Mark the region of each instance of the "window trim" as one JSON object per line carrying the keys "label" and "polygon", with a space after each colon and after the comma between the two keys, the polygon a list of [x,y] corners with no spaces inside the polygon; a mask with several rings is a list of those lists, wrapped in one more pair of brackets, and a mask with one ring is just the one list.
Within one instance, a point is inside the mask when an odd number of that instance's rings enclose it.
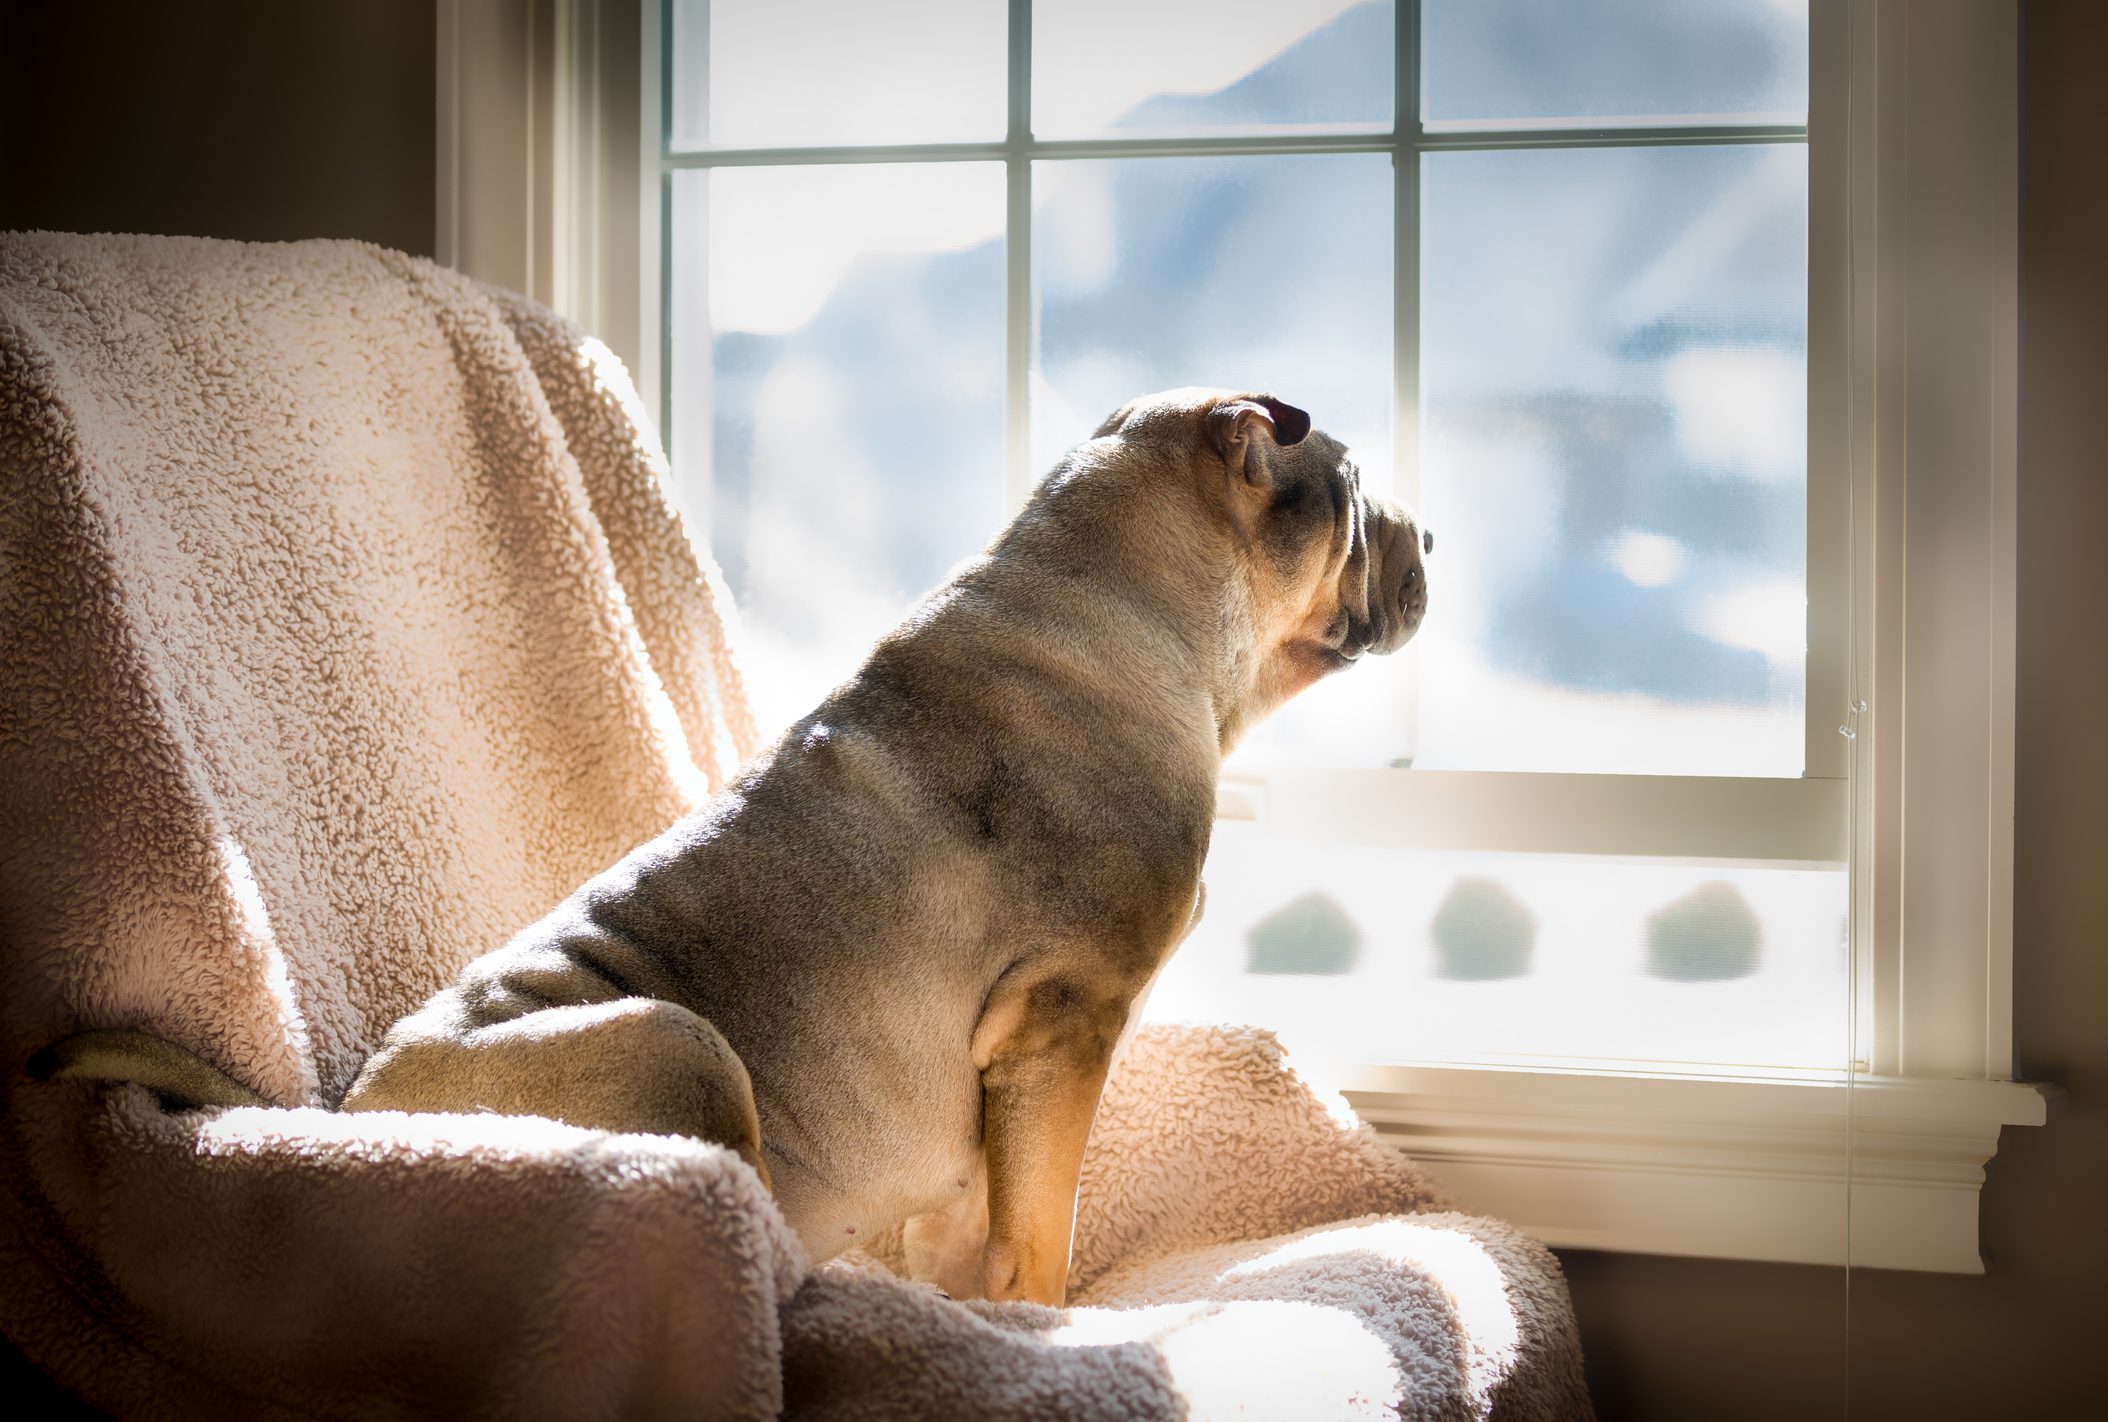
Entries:
{"label": "window trim", "polygon": [[[2018,19],[2008,6],[1911,8],[1904,0],[1847,0],[1811,6],[1810,281],[1810,334],[1810,590],[1834,568],[1848,615],[1810,629],[1809,772],[1785,793],[1848,799],[1859,1063],[1836,1079],[1782,1072],[1754,1078],[1562,1068],[1359,1065],[1344,1079],[1357,1109],[1459,1191],[1465,1204],[1510,1217],[1555,1245],[1976,1272],[1975,1196],[2002,1124],[2042,1124],[2057,1099],[2051,1088],[2011,1083],[2012,845],[2017,342]],[[594,330],[627,361],[663,430],[665,0],[439,0],[437,253],[465,272],[530,294]],[[1023,139],[1030,53],[1017,37],[1030,0],[1011,0],[1012,109],[1005,139],[957,150],[795,150],[713,155],[717,163],[954,156],[1024,165],[1009,184],[1007,300],[1029,310],[1030,160],[1042,157],[1411,150],[1405,131],[1356,137],[1038,142]],[[1626,779],[1618,833],[1634,845],[1667,840],[1682,787],[1673,776]],[[1030,487],[1024,409],[1031,331],[1013,320],[1005,336],[1011,398],[1005,479],[1013,503]],[[1226,784],[1228,810],[1281,816],[1316,783]],[[1417,370],[1396,364],[1400,478],[1412,469]],[[1744,828],[1760,847],[1787,845],[1804,811],[1775,805]],[[1401,87],[1418,74],[1410,5],[1400,5]],[[1400,232],[1418,226],[1410,164],[1399,165]],[[1403,772],[1426,804],[1454,794],[1435,772]],[[1417,328],[1417,295],[1399,273],[1397,331]],[[1556,809],[1570,777],[1532,776],[1531,792]],[[1517,131],[1502,143],[1575,141],[1575,134]],[[1595,143],[1650,141],[1660,130],[1594,134]],[[1415,833],[1394,806],[1383,834]],[[1486,847],[1516,847],[1514,834],[1486,832]]]}
{"label": "window trim", "polygon": [[1599,1070],[1577,1064],[1530,1068],[1391,1064],[1354,1066],[1330,1075],[1381,1137],[1421,1162],[1469,1208],[1502,1217],[1550,1246],[1683,1256],[1969,1274],[1985,1273],[1977,1231],[1979,1193],[2003,1126],[2042,1126],[2062,1105],[2061,1092],[2023,1083],[1801,1073],[1742,1076]]}

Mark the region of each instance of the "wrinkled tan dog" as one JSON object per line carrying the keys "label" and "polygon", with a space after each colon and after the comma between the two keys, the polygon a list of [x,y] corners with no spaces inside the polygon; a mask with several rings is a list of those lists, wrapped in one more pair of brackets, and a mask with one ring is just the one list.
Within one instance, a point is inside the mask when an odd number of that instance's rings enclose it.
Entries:
{"label": "wrinkled tan dog", "polygon": [[904,1219],[911,1271],[959,1296],[1063,1301],[1080,1162],[1109,1064],[1155,976],[1198,915],[1220,758],[1256,720],[1319,677],[1411,637],[1427,605],[1421,533],[1408,513],[1365,496],[1342,447],[1271,396],[1182,389],[1125,406],[1054,470],[1010,527],[880,642],[860,671],[699,813],[645,844],[394,1028],[345,1098],[343,1108],[534,1113],[610,1130],[686,1133],[730,1145],[761,1172],[816,1263]]}

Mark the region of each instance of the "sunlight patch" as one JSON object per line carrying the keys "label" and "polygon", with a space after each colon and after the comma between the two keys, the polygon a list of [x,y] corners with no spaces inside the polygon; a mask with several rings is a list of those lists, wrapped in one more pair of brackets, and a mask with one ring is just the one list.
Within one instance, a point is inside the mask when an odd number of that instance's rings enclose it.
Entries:
{"label": "sunlight patch", "polygon": [[1759,652],[1779,667],[1792,668],[1802,663],[1806,654],[1807,599],[1802,588],[1789,582],[1771,582],[1739,590],[1712,601],[1703,611],[1698,629],[1718,642]]}
{"label": "sunlight patch", "polygon": [[1392,1418],[1403,1399],[1402,1379],[1390,1348],[1359,1319],[1340,1309],[1304,1302],[1247,1300],[1166,1305],[1137,1309],[1078,1309],[1048,1339],[1070,1346],[1104,1346],[1127,1341],[1151,1344],[1192,1419],[1271,1417]]}
{"label": "sunlight patch", "polygon": [[1609,556],[1612,563],[1628,580],[1640,587],[1653,588],[1665,586],[1680,577],[1688,566],[1689,556],[1684,544],[1666,536],[1633,530],[1625,533],[1613,544]]}
{"label": "sunlight patch", "polygon": [[1804,476],[1806,450],[1804,364],[1799,354],[1776,348],[1723,346],[1694,347],[1669,358],[1663,370],[1664,387],[1674,413],[1679,442],[1695,461],[1721,470],[1763,480],[1794,481]]}
{"label": "sunlight patch", "polygon": [[312,1099],[319,1090],[308,1027],[297,1001],[296,989],[284,953],[278,945],[268,910],[243,846],[232,835],[219,836],[216,846],[224,884],[235,905],[241,937],[262,959],[263,984],[273,1004],[277,1021],[288,1045],[303,1096]]}

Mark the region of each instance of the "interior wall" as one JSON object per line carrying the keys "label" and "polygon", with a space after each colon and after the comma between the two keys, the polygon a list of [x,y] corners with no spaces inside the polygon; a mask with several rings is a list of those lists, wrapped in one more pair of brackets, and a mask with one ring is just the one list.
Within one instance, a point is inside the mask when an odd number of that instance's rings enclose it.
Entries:
{"label": "interior wall", "polygon": [[[272,242],[317,236],[364,239],[428,258],[432,252],[438,16],[430,0],[0,0],[0,230],[47,228],[61,232],[154,232]],[[6,1340],[0,1340],[0,1396],[26,1417],[99,1416],[50,1385]]]}
{"label": "interior wall", "polygon": [[[19,0],[0,0],[0,229],[146,232],[262,240],[346,236],[429,256],[434,250],[436,0]],[[0,1339],[0,1394],[17,1414],[51,1418],[97,1416],[52,1387],[11,1345]]]}
{"label": "interior wall", "polygon": [[1837,1418],[1910,1419],[2094,1416],[2107,1392],[2108,1278],[2108,864],[2108,668],[2102,618],[2108,607],[2108,350],[2108,91],[2098,72],[2108,48],[2108,7],[2095,0],[2027,0],[2023,26],[2020,451],[2016,817],[2015,1027],[2021,1075],[2062,1084],[2066,1110],[2043,1129],[2008,1129],[1988,1170],[1981,1224],[1988,1275],[1976,1278],[1854,1270],[1849,1281],[1849,1336],[1841,1271],[1575,1253],[1565,1258],[1604,1419]]}
{"label": "interior wall", "polygon": [[271,241],[323,236],[360,238],[423,255],[434,251],[435,0],[216,0],[196,5],[159,0],[4,0],[0,22],[0,228],[149,232]]}

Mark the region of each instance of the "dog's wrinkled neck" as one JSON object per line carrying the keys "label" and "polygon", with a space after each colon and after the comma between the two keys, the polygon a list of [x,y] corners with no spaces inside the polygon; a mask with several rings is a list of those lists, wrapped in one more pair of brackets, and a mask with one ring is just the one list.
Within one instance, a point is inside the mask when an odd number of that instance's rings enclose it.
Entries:
{"label": "dog's wrinkled neck", "polygon": [[[1048,478],[993,549],[992,566],[1031,570],[1020,582],[1039,596],[1063,587],[1079,590],[1075,611],[1094,629],[1097,656],[1125,663],[1123,681],[1156,695],[1204,704],[1217,742],[1248,695],[1256,667],[1250,594],[1240,573],[1234,534],[1190,495],[1186,468],[1141,466],[1129,449],[1124,467],[1115,468],[1088,445],[1071,452]],[[1138,498],[1134,481],[1150,481],[1155,497]]]}
{"label": "dog's wrinkled neck", "polygon": [[1265,711],[1254,706],[1265,661],[1251,593],[1233,560],[1223,580],[1219,632],[1210,689],[1219,755],[1227,756]]}
{"label": "dog's wrinkled neck", "polygon": [[1065,469],[1049,480],[1040,514],[1065,544],[1096,568],[1119,567],[1124,577],[1112,583],[1137,612],[1175,639],[1180,652],[1175,666],[1180,690],[1205,704],[1218,757],[1226,754],[1285,697],[1270,694],[1265,684],[1269,672],[1265,625],[1246,571],[1251,556],[1238,529],[1211,504],[1194,496],[1194,476],[1188,464],[1174,461],[1149,469],[1160,497],[1142,501],[1152,516],[1136,519],[1134,490],[1093,479],[1091,468]]}

